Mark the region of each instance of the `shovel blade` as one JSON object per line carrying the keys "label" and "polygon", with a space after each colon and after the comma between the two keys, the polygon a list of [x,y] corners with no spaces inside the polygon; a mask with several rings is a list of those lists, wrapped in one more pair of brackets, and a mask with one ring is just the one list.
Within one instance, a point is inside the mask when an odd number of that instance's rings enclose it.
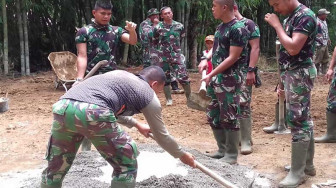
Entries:
{"label": "shovel blade", "polygon": [[190,108],[202,111],[206,111],[207,107],[209,104],[211,100],[211,98],[206,96],[199,93],[191,93],[190,96],[189,100],[187,102],[187,106]]}

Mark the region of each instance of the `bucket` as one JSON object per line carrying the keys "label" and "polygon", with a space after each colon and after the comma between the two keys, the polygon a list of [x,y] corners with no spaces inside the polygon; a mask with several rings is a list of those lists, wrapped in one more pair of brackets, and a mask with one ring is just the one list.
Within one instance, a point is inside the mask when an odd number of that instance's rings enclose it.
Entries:
{"label": "bucket", "polygon": [[0,113],[8,111],[9,107],[8,103],[9,101],[9,99],[7,98],[1,97],[0,100]]}

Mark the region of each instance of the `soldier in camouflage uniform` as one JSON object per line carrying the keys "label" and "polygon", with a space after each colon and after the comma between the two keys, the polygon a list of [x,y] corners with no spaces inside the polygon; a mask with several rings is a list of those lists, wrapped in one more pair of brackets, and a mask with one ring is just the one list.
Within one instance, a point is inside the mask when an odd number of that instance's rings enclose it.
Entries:
{"label": "soldier in camouflage uniform", "polygon": [[[169,134],[162,120],[160,103],[155,93],[162,90],[165,82],[165,75],[161,68],[156,66],[151,66],[142,70],[138,76],[128,72],[119,70],[114,71],[92,77],[75,86],[62,96],[58,102],[53,105],[53,111],[54,119],[46,155],[48,162],[48,166],[42,173],[41,188],[58,188],[62,187],[62,181],[69,170],[74,160],[79,147],[84,137],[87,137],[93,144],[101,155],[114,169],[112,176],[111,188],[134,188],[137,175],[137,157],[139,153],[136,144],[128,134],[117,123],[121,123],[130,128],[135,126],[144,136],[148,137],[148,133],[152,132],[158,144],[174,157],[179,158],[182,162],[195,168],[194,158],[190,153],[182,151],[182,149]],[[143,113],[149,125],[140,123],[131,117],[134,114]]]}
{"label": "soldier in camouflage uniform", "polygon": [[249,36],[248,55],[246,59],[246,63],[240,68],[242,80],[241,92],[240,100],[241,118],[239,118],[240,127],[241,147],[241,154],[246,155],[252,153],[252,146],[251,131],[252,127],[251,110],[251,105],[252,85],[256,83],[256,75],[257,69],[256,65],[258,61],[259,57],[260,47],[259,49],[260,34],[259,27],[251,20],[243,17],[240,13],[237,5],[235,1],[234,11],[235,9],[235,16],[239,21],[243,22],[246,28],[250,34]]}
{"label": "soldier in camouflage uniform", "polygon": [[157,51],[151,55],[152,60],[155,64],[160,66],[164,71],[166,73],[167,81],[164,91],[167,102],[166,105],[172,105],[171,89],[170,89],[169,85],[171,81],[171,73],[176,76],[179,83],[183,86],[187,100],[189,98],[191,90],[190,87],[190,82],[187,74],[184,55],[182,54],[181,45],[181,41],[185,34],[184,26],[180,23],[173,20],[173,15],[172,11],[170,7],[163,7],[160,11],[163,21],[154,27],[154,36],[153,40],[157,44]]}
{"label": "soldier in camouflage uniform", "polygon": [[153,52],[154,45],[152,40],[153,38],[153,29],[159,22],[159,11],[155,8],[151,8],[147,13],[147,19],[145,20],[140,24],[139,31],[140,42],[141,42],[143,50],[143,58],[144,68],[145,68],[151,65],[150,56],[151,52]]}
{"label": "soldier in camouflage uniform", "polygon": [[[108,25],[112,14],[112,4],[109,2],[97,1],[94,9],[92,12],[94,18],[92,23],[86,26],[81,28],[77,33],[75,38],[78,56],[77,59],[77,78],[74,84],[75,85],[82,81],[84,77],[99,61],[106,60],[108,61],[108,65],[100,68],[95,74],[99,74],[114,70],[116,69],[116,54],[118,46],[121,40],[126,43],[134,45],[137,41],[137,35],[135,29],[137,25],[131,22],[126,22],[125,30],[120,27]],[[83,150],[90,150],[91,145],[86,139],[83,143]]]}
{"label": "soldier in camouflage uniform", "polygon": [[[247,46],[249,36],[249,32],[242,21],[241,23],[234,15],[234,0],[214,0],[212,9],[214,18],[219,19],[223,22],[216,29],[212,57],[212,62],[214,70],[207,75],[203,80],[210,86],[207,89],[207,94],[212,99],[207,109],[207,119],[212,129],[219,148],[218,153],[224,156],[223,161],[232,164],[237,163],[239,138],[239,127],[238,118],[240,114],[240,91],[242,82],[242,78],[240,72],[240,68],[245,63],[248,55]],[[206,59],[202,60],[199,66],[199,71],[202,72],[207,66],[207,60],[210,57],[206,57]]]}
{"label": "soldier in camouflage uniform", "polygon": [[336,48],[335,46],[332,58],[330,62],[329,68],[326,74],[326,77],[329,82],[331,82],[330,89],[327,98],[327,110],[326,114],[327,124],[327,131],[325,135],[321,137],[317,138],[315,138],[315,142],[318,143],[336,143],[336,74],[335,70],[336,60]]}
{"label": "soldier in camouflage uniform", "polygon": [[317,33],[317,22],[313,11],[301,4],[296,0],[269,0],[269,4],[273,7],[275,11],[283,15],[288,15],[288,18],[283,27],[281,24],[278,17],[274,14],[269,13],[265,15],[265,19],[276,31],[281,43],[279,60],[281,81],[284,86],[284,92],[278,89],[280,96],[285,94],[286,102],[287,115],[286,119],[287,123],[291,129],[292,137],[291,151],[292,155],[291,160],[291,168],[286,178],[279,183],[279,187],[296,187],[304,181],[305,174],[314,176],[316,173],[313,163],[314,151],[313,124],[310,112],[310,103],[311,93],[317,73],[313,60],[313,56],[315,45],[315,40]]}

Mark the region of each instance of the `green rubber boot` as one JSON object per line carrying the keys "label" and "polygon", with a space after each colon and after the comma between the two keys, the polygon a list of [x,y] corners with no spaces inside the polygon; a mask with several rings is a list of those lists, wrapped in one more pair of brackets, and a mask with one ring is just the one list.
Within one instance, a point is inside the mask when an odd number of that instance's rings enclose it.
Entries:
{"label": "green rubber boot", "polygon": [[84,137],[83,141],[82,142],[82,146],[81,144],[82,149],[80,150],[85,151],[90,151],[91,149],[91,144],[92,146],[91,141]]}
{"label": "green rubber boot", "polygon": [[167,103],[166,101],[166,106],[172,106],[173,102],[171,94],[171,89],[169,85],[165,86],[164,87],[164,92],[165,96]]}
{"label": "green rubber boot", "polygon": [[189,83],[187,84],[182,85],[185,93],[185,95],[188,101],[190,96],[191,90],[190,83]]}
{"label": "green rubber boot", "polygon": [[48,185],[42,182],[41,181],[41,186],[40,184],[41,188],[61,188],[62,186],[62,184],[58,185]]}
{"label": "green rubber boot", "polygon": [[302,141],[298,142],[292,142],[291,151],[292,149],[291,160],[291,167],[289,172],[285,179],[283,180],[279,183],[279,187],[286,188],[292,188],[297,187],[305,181],[305,175],[304,171],[305,169],[307,156],[309,144],[310,143],[309,141],[303,142],[305,141]]}
{"label": "green rubber boot", "polygon": [[336,114],[327,111],[326,113],[327,121],[327,131],[325,135],[321,137],[315,138],[315,143],[336,143]]}
{"label": "green rubber boot", "polygon": [[114,181],[112,179],[111,184],[111,188],[135,188],[136,182],[135,184],[135,180],[131,182],[128,182]]}
{"label": "green rubber boot", "polygon": [[225,144],[226,140],[225,129],[212,129],[214,136],[215,139],[217,143],[218,149],[215,153],[209,154],[207,154],[207,156],[212,158],[219,159],[224,157],[225,151]]}
{"label": "green rubber boot", "polygon": [[273,132],[278,130],[279,122],[279,102],[277,102],[275,106],[275,121],[272,125],[268,127],[264,127],[263,130],[264,132],[269,133],[275,133]]}
{"label": "green rubber boot", "polygon": [[317,175],[316,174],[316,170],[313,163],[314,155],[315,151],[314,134],[315,133],[312,133],[308,148],[306,162],[306,166],[304,171],[306,175],[313,176]]}
{"label": "green rubber boot", "polygon": [[239,140],[239,131],[226,130],[226,137],[225,154],[223,160],[225,162],[230,164],[234,164],[237,163],[238,154]]}
{"label": "green rubber boot", "polygon": [[240,128],[241,144],[241,149],[240,153],[244,155],[247,155],[252,153],[252,149],[251,134],[251,127],[252,121],[251,123],[251,118],[246,118],[242,119],[239,119],[240,124]]}

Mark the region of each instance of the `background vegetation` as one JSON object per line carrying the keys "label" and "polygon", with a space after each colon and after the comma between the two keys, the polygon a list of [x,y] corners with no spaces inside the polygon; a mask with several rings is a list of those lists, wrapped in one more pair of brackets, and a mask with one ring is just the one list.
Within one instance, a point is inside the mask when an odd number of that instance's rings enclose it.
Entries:
{"label": "background vegetation", "polygon": [[[50,70],[51,67],[47,57],[50,52],[61,51],[70,51],[76,54],[76,49],[74,40],[76,29],[90,23],[91,13],[95,0],[0,0],[1,13],[0,20],[0,75],[17,74],[24,75],[28,75],[32,72]],[[195,68],[199,55],[204,48],[204,37],[215,32],[216,27],[220,22],[214,19],[211,12],[212,0],[111,0],[113,6],[113,16],[110,24],[124,27],[126,20],[131,20],[139,25],[146,18],[146,14],[149,9],[155,7],[159,9],[164,6],[171,6],[174,12],[174,19],[184,24],[187,31],[187,36],[182,43],[183,51],[187,58],[187,62],[188,68]],[[275,31],[264,22],[264,15],[268,12],[273,12],[266,1],[262,0],[238,0],[239,7],[243,15],[248,18],[252,19],[259,25],[261,32],[261,50],[263,57],[263,62],[267,64],[268,58],[274,56],[275,45]],[[336,45],[336,30],[333,24],[336,20],[336,8],[333,4],[333,0],[302,0],[301,2],[309,7],[316,12],[321,8],[327,8],[331,13],[328,18],[330,36],[332,41],[332,46]],[[121,44],[118,53],[118,64],[126,66],[136,66],[141,64],[141,45],[139,44],[132,46]]]}

